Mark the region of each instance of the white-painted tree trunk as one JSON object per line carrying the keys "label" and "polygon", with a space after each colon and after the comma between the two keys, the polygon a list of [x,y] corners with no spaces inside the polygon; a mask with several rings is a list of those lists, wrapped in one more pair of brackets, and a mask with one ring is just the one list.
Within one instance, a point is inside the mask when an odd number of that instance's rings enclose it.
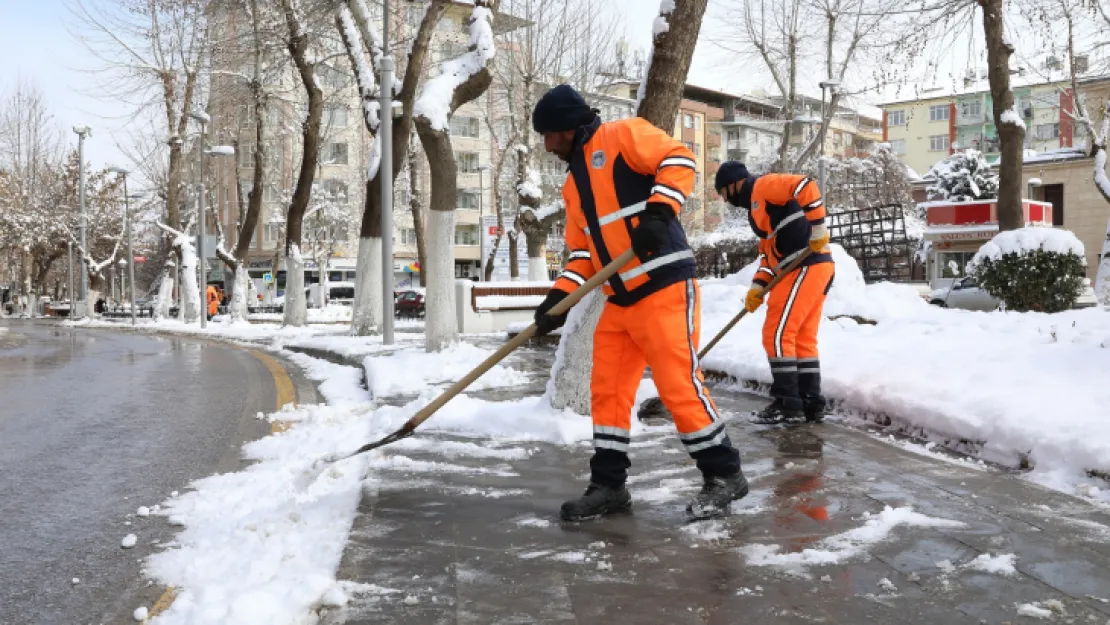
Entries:
{"label": "white-painted tree trunk", "polygon": [[179,246],[182,262],[182,277],[181,281],[182,305],[179,315],[180,320],[187,324],[198,323],[202,309],[199,295],[197,259],[194,245],[189,241]]}
{"label": "white-painted tree trunk", "polygon": [[528,281],[540,281],[538,282],[550,281],[549,274],[547,268],[547,261],[545,257],[530,257],[528,265]]}
{"label": "white-painted tree trunk", "polygon": [[376,237],[360,238],[356,268],[356,279],[352,318],[351,334],[358,336],[367,336],[379,330],[382,324],[383,308],[382,271],[381,260],[382,239]]}
{"label": "white-painted tree trunk", "polygon": [[455,216],[454,211],[430,210],[428,214],[427,235],[427,253],[426,324],[426,348],[429,352],[438,351],[456,341],[458,337],[458,332],[454,293],[454,242]]}
{"label": "white-painted tree trunk", "polygon": [[247,270],[244,263],[240,262],[236,267],[232,291],[232,296],[230,304],[230,311],[231,323],[234,324],[242,322],[246,319],[248,312],[247,306],[251,281]]}
{"label": "white-painted tree trunk", "polygon": [[288,326],[303,327],[307,324],[307,305],[304,287],[304,263],[298,247],[292,246],[286,258],[286,284],[284,306],[284,324]]}
{"label": "white-painted tree trunk", "polygon": [[169,317],[171,308],[173,303],[173,292],[175,267],[172,262],[168,262],[161,275],[159,287],[152,311],[152,317],[156,322]]}
{"label": "white-painted tree trunk", "polygon": [[[101,291],[90,286],[87,292],[88,294],[88,309],[87,313],[92,316],[99,316],[95,311],[96,302],[98,302],[102,294]],[[33,309],[29,309],[28,312],[33,314]],[[31,302],[30,298],[26,301]]]}
{"label": "white-painted tree trunk", "polygon": [[1101,305],[1105,307],[1110,305],[1110,220],[1107,221],[1106,234],[1101,251],[1099,263],[1097,270],[1094,288],[1097,298]]}
{"label": "white-painted tree trunk", "polygon": [[607,298],[599,289],[589,294],[569,311],[567,321],[562,330],[562,335],[547,387],[546,397],[553,407],[559,409],[568,408],[581,415],[591,415],[591,391],[590,386],[592,370],[593,336]]}

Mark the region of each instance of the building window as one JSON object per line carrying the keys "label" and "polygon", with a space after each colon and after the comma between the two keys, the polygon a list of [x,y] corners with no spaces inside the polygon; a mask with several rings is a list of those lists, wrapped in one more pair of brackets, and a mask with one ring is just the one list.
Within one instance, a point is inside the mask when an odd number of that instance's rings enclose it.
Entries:
{"label": "building window", "polygon": [[1059,123],[1052,123],[1048,124],[1039,124],[1034,126],[1034,138],[1038,140],[1049,140],[1059,138]]}
{"label": "building window", "polygon": [[891,148],[892,152],[897,155],[906,155],[906,143],[904,139],[896,139],[889,141]]}
{"label": "building window", "polygon": [[966,101],[961,103],[961,116],[969,118],[976,118],[982,115],[982,104],[981,100],[974,100],[972,101]]}
{"label": "building window", "polygon": [[346,126],[348,122],[348,111],[346,106],[333,104],[326,106],[324,118],[325,125],[329,127],[336,127],[341,128]]}
{"label": "building window", "polygon": [[265,202],[277,202],[281,201],[281,193],[279,188],[277,185],[269,184],[264,187],[263,198]]}
{"label": "building window", "polygon": [[477,228],[473,226],[455,228],[455,245],[478,245],[477,234]]}
{"label": "building window", "polygon": [[683,127],[689,129],[694,128],[694,116],[689,114],[683,114]]}
{"label": "building window", "polygon": [[1022,98],[1019,104],[1021,112],[1024,118],[1031,119],[1034,115],[1034,111],[1033,104],[1030,98]]}
{"label": "building window", "polygon": [[322,189],[327,196],[335,201],[338,205],[346,206],[349,201],[347,185],[342,181],[334,179],[325,179],[321,185]]}
{"label": "building window", "polygon": [[888,126],[901,126],[906,124],[905,114],[905,110],[896,110],[894,111],[889,111],[887,115],[887,122]]}
{"label": "building window", "polygon": [[317,70],[317,74],[320,81],[326,88],[339,89],[345,87],[348,83],[347,75],[341,71],[326,65],[320,65]]}
{"label": "building window", "polygon": [[255,144],[252,142],[244,142],[239,144],[237,154],[240,167],[247,168],[253,168],[254,164],[255,148]]}
{"label": "building window", "polygon": [[330,142],[325,146],[323,164],[338,165],[344,165],[348,164],[348,143]]}
{"label": "building window", "polygon": [[457,195],[457,208],[465,210],[478,210],[479,206],[479,193],[472,190],[458,190]]}
{"label": "building window", "polygon": [[416,233],[414,229],[402,229],[400,232],[401,235],[400,239],[400,243],[404,245],[416,245]]}
{"label": "building window", "polygon": [[949,105],[946,104],[942,105],[934,105],[930,106],[930,121],[948,121],[950,118],[950,109]]}
{"label": "building window", "polygon": [[456,154],[457,169],[461,173],[477,173],[479,165],[479,154],[476,152],[460,152]]}
{"label": "building window", "polygon": [[284,229],[284,223],[266,223],[264,229],[264,238],[263,236],[264,245],[269,246],[276,244],[282,237]]}
{"label": "building window", "polygon": [[930,137],[930,151],[947,151],[949,148],[949,135],[935,135]]}
{"label": "building window", "polygon": [[1089,59],[1087,55],[1075,55],[1073,61],[1074,69],[1077,74],[1083,74],[1089,72]]}
{"label": "building window", "polygon": [[460,137],[479,138],[479,120],[475,117],[456,116],[451,118],[450,125],[450,135]]}

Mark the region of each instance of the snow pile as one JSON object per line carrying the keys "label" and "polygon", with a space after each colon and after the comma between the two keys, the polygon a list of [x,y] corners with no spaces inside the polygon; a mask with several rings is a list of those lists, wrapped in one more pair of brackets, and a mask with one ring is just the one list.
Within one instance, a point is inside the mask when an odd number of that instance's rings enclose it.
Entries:
{"label": "snow pile", "polygon": [[542,181],[538,172],[533,167],[527,167],[525,174],[525,179],[517,185],[517,191],[520,196],[526,198],[532,198],[538,200],[542,199],[543,194],[541,189]]}
{"label": "snow pile", "polygon": [[[521,213],[531,213],[538,223],[552,215],[556,214],[564,209],[564,203],[562,199],[561,199],[542,205],[537,208],[533,208],[525,206],[520,208]],[[541,196],[543,192],[538,192],[537,197]]]}
{"label": "snow pile", "polygon": [[492,14],[488,8],[475,6],[471,16],[469,40],[470,50],[461,56],[443,63],[441,74],[427,81],[423,91],[414,106],[414,116],[427,118],[434,130],[446,131],[448,127],[452,101],[456,89],[472,76],[485,69],[487,62],[494,57],[495,49],[492,26]]}
{"label": "snow pile", "polygon": [[691,248],[698,249],[715,246],[724,242],[731,242],[740,243],[755,242],[759,239],[752,230],[747,217],[739,217],[726,220],[717,228],[712,231],[691,237],[689,241]]}
{"label": "snow pile", "polygon": [[[373,397],[378,398],[385,396],[415,393],[425,389],[430,385],[458,381],[492,354],[494,350],[481,348],[467,343],[456,343],[439,352],[428,353],[417,347],[403,349],[384,356],[371,356],[366,358],[364,364],[368,387]],[[469,387],[473,390],[503,386],[515,386],[527,382],[525,374],[502,365],[496,365]]]}
{"label": "snow pile", "polygon": [[999,121],[1004,124],[1010,124],[1019,127],[1024,130],[1027,128],[1022,118],[1015,109],[1016,103],[1010,108],[1003,112]]}
{"label": "snow pile", "polygon": [[1058,600],[1046,600],[1046,601],[1015,605],[1018,615],[1043,620],[1051,620],[1057,615],[1066,615],[1066,610],[1064,604]]}
{"label": "snow pile", "polygon": [[1018,229],[1002,232],[993,237],[991,241],[983,245],[972,260],[971,266],[976,266],[985,258],[998,262],[1005,254],[1014,254],[1024,256],[1038,250],[1051,253],[1068,254],[1085,257],[1085,248],[1081,241],[1069,230],[1045,227],[1028,226]]}
{"label": "snow pile", "polygon": [[1015,566],[1016,554],[1004,554],[997,556],[992,556],[989,554],[982,554],[963,566],[964,569],[1006,576],[1016,576],[1018,572]]}
{"label": "snow pile", "polygon": [[[909,286],[884,283],[865,285],[852,259],[833,246],[837,274],[827,301],[819,336],[824,392],[846,412],[883,413],[902,423],[943,435],[980,443],[980,457],[1014,466],[1026,459],[1036,467],[1032,477],[1051,475],[1054,486],[1082,477],[1090,468],[1110,472],[1110,431],[1105,426],[1105,407],[1110,404],[1110,388],[1091,382],[1103,378],[1110,365],[1110,315],[1097,307],[1054,314],[962,311],[929,306]],[[702,368],[769,385],[772,379],[762,343],[765,307],[743,319],[704,359]],[[702,282],[703,342],[710,338],[742,308],[751,267],[736,276]]]}
{"label": "snow pile", "polygon": [[500,295],[498,296],[478,296],[476,299],[476,305],[478,309],[491,310],[513,308],[538,308],[544,300],[546,296],[542,295],[528,295],[512,296]]}
{"label": "snow pile", "polygon": [[956,528],[965,526],[962,522],[931,517],[915,512],[910,507],[892,508],[888,506],[876,517],[864,512],[865,524],[861,527],[828,537],[816,544],[821,548],[809,548],[793,553],[781,553],[778,545],[753,544],[740,548],[740,553],[744,555],[749,565],[779,568],[788,574],[809,578],[807,567],[837,564],[864,554],[869,546],[887,540],[894,530],[902,526],[911,527]]}

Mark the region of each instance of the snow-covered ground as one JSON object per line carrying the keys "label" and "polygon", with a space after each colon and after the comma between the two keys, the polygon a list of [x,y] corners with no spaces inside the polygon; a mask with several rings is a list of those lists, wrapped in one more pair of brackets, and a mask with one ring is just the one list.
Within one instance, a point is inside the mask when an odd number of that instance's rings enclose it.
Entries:
{"label": "snow-covered ground", "polygon": [[[962,311],[929,306],[908,286],[885,283],[865,285],[857,265],[836,245],[837,274],[827,302],[819,336],[824,390],[846,412],[885,414],[896,421],[946,438],[965,439],[981,444],[980,457],[1016,466],[1024,459],[1035,467],[1031,478],[1060,489],[1110,497],[1085,477],[1088,469],[1110,473],[1110,428],[1106,428],[1105,411],[1110,402],[1110,388],[1101,382],[1110,367],[1110,313],[1098,308],[1054,314]],[[705,359],[703,368],[766,384],[772,380],[760,337],[766,309],[761,309],[739,323]],[[707,341],[740,310],[753,267],[735,275],[703,282],[703,340]],[[861,324],[848,315],[876,322]]]}

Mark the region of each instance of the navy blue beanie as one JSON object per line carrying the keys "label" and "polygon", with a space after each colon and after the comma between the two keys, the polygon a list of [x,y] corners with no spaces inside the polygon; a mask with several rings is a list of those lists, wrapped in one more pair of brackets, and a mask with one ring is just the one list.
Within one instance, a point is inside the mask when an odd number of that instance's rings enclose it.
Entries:
{"label": "navy blue beanie", "polygon": [[723,188],[730,185],[735,182],[748,178],[750,175],[745,165],[736,161],[727,161],[721,165],[716,174],[714,188],[718,191]]}
{"label": "navy blue beanie", "polygon": [[563,84],[550,89],[537,103],[532,114],[533,129],[538,133],[574,130],[592,121],[596,113],[586,102],[582,96],[571,86]]}

